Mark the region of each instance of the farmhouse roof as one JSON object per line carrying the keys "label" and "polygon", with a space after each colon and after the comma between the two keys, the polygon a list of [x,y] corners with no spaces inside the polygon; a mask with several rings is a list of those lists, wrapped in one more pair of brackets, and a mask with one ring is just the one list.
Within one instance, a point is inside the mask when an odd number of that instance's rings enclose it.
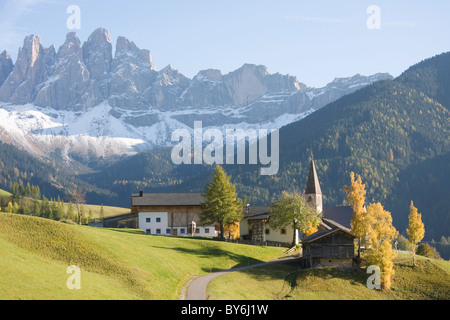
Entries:
{"label": "farmhouse roof", "polygon": [[132,194],[132,206],[200,206],[205,200],[203,193],[147,193],[149,194],[141,193],[136,194]]}
{"label": "farmhouse roof", "polygon": [[343,232],[348,234],[353,237],[355,236],[351,233],[350,233],[348,229],[344,228],[345,229],[337,228],[332,228],[334,229],[324,230],[320,230],[311,235],[306,237],[302,239],[302,243],[305,244],[313,242],[326,236],[328,236],[337,232]]}
{"label": "farmhouse roof", "polygon": [[243,213],[244,217],[248,220],[267,220],[269,217],[269,213],[270,207],[266,206],[250,206],[248,207],[244,207],[243,209]]}

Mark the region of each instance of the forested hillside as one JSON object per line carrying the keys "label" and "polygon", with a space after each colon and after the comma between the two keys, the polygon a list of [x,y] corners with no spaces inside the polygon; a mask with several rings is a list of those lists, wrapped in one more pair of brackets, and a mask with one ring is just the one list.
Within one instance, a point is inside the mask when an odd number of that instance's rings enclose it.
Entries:
{"label": "forested hillside", "polygon": [[87,192],[87,200],[92,203],[99,203],[111,201],[116,195],[112,194],[109,190],[101,189],[85,182],[78,178],[78,173],[76,169],[80,165],[75,162],[72,169],[66,166],[62,166],[56,156],[54,161],[45,160],[45,161],[38,159],[24,151],[20,150],[13,146],[5,143],[0,142],[0,189],[11,191],[12,187],[15,183],[24,184],[29,183],[33,185],[39,186],[42,195],[46,195],[49,198],[57,198],[58,196],[62,199],[66,198],[70,191],[76,186],[81,188]]}

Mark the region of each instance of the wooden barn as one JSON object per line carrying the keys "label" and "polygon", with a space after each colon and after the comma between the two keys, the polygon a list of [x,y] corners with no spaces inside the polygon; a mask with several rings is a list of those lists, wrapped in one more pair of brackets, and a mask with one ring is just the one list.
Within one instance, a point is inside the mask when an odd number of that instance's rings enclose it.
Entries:
{"label": "wooden barn", "polygon": [[351,232],[351,230],[331,220],[323,219],[323,221],[317,232],[303,239],[302,244],[303,257],[302,258],[303,266],[308,267],[329,267],[350,268],[354,268],[355,248],[354,243],[355,237]]}

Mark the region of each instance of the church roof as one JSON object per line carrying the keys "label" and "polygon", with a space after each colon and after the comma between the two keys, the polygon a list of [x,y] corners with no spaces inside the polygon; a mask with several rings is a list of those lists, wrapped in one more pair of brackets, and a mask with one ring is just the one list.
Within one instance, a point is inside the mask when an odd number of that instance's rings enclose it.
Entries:
{"label": "church roof", "polygon": [[[334,226],[341,226],[348,229],[351,229],[351,225],[350,223],[353,216],[353,211],[352,207],[348,206],[341,206],[337,207],[325,207],[323,211],[323,219],[329,220],[327,221],[332,224],[335,222]],[[338,225],[335,224],[337,223]]]}
{"label": "church roof", "polygon": [[307,183],[305,191],[305,194],[322,194],[319,181],[314,162],[312,159],[311,162]]}

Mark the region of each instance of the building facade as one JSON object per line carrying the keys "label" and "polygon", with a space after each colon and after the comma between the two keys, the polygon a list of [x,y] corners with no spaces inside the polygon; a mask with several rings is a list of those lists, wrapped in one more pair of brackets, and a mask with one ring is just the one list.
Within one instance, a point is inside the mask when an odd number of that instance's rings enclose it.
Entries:
{"label": "building facade", "polygon": [[201,205],[204,201],[204,194],[196,193],[169,193],[147,194],[141,192],[137,194],[132,194],[131,207],[131,213],[137,215],[137,224],[139,229],[143,230],[146,234],[172,236],[189,236],[212,237],[217,237],[219,232],[217,226],[213,225],[201,226],[200,223]]}

